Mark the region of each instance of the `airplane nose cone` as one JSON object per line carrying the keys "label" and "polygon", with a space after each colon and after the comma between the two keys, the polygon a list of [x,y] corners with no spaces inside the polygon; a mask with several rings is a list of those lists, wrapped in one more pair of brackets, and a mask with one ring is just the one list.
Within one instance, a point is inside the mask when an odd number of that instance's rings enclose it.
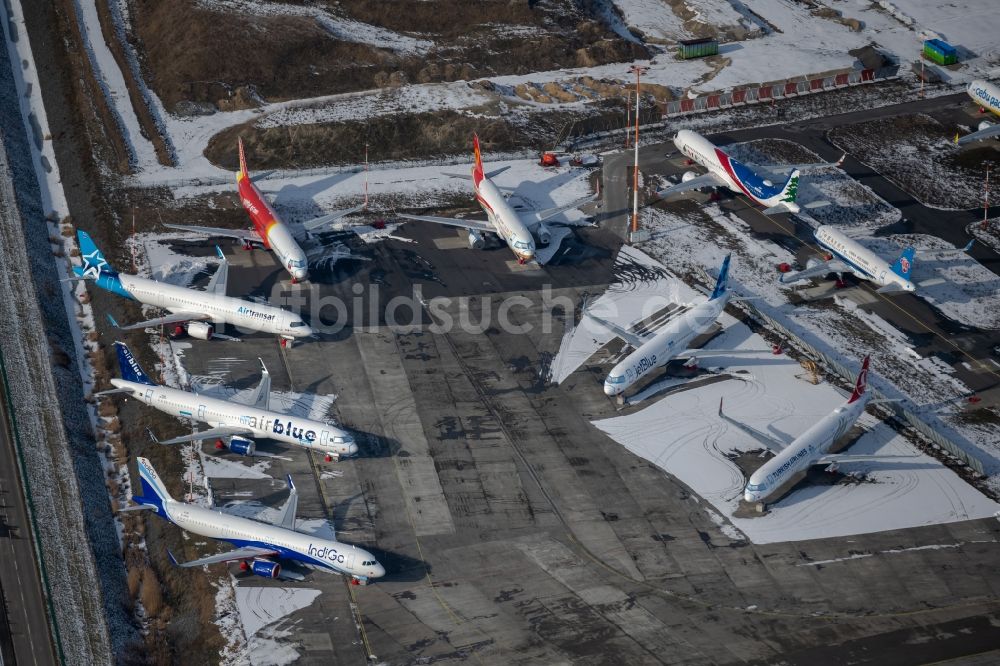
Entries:
{"label": "airplane nose cone", "polygon": [[620,392],[617,386],[608,383],[604,383],[604,391],[606,395],[610,396],[614,396],[619,394]]}
{"label": "airplane nose cone", "polygon": [[358,445],[352,441],[346,445],[347,455],[354,455],[358,453],[359,449]]}
{"label": "airplane nose cone", "polygon": [[749,503],[755,503],[758,499],[757,494],[749,492],[745,492],[744,496],[744,500]]}
{"label": "airplane nose cone", "polygon": [[382,578],[385,574],[385,569],[381,564],[377,564],[373,569],[370,577],[375,578]]}
{"label": "airplane nose cone", "polygon": [[292,276],[299,281],[305,281],[308,277],[308,271],[305,269],[296,269],[292,272]]}
{"label": "airplane nose cone", "polygon": [[308,326],[303,326],[305,327],[300,327],[296,337],[315,337],[315,332],[312,328]]}

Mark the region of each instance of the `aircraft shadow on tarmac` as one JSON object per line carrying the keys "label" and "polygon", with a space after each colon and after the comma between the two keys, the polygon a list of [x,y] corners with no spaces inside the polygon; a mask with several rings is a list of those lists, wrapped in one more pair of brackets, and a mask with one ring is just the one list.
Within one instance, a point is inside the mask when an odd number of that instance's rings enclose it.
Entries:
{"label": "aircraft shadow on tarmac", "polygon": [[[319,177],[303,185],[297,185],[290,183],[286,183],[275,193],[271,194],[273,206],[280,212],[282,208],[295,209],[297,218],[301,214],[304,220],[312,219],[333,212],[322,208],[315,202],[315,196],[356,175],[356,171],[346,171]],[[357,195],[359,204],[363,197],[363,192],[359,191]]]}

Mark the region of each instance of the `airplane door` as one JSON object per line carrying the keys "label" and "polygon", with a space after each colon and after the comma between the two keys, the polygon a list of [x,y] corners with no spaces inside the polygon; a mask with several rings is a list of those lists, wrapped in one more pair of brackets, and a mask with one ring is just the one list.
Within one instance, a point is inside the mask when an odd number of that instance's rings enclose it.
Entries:
{"label": "airplane door", "polygon": [[330,436],[330,432],[327,430],[322,430],[321,433],[321,438],[320,442],[321,446],[327,446],[329,442]]}
{"label": "airplane door", "polygon": [[204,419],[206,409],[206,405],[200,405],[198,406],[197,417],[200,419]]}
{"label": "airplane door", "polygon": [[147,403],[151,403],[152,402],[152,398],[153,390],[152,388],[146,390],[144,399]]}

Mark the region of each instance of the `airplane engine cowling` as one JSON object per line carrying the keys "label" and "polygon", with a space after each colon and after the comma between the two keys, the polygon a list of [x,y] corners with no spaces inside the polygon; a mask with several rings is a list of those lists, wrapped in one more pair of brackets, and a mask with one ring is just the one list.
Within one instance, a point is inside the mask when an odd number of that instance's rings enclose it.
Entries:
{"label": "airplane engine cowling", "polygon": [[214,334],[214,327],[213,325],[198,321],[192,321],[187,324],[187,332],[190,337],[205,340],[209,340]]}
{"label": "airplane engine cowling", "polygon": [[992,123],[991,123],[987,121],[984,121],[980,122],[977,128],[980,131],[987,129],[991,127],[992,127]]}
{"label": "airplane engine cowling", "polygon": [[251,564],[251,572],[255,575],[268,578],[276,578],[279,576],[281,567],[279,563],[266,560],[253,560]]}
{"label": "airplane engine cowling", "polygon": [[551,230],[544,224],[539,224],[536,232],[538,240],[540,245],[544,246],[548,246],[551,242],[552,234]]}
{"label": "airplane engine cowling", "polygon": [[482,233],[474,229],[468,229],[468,240],[470,249],[480,250],[484,248],[486,243],[486,239]]}
{"label": "airplane engine cowling", "polygon": [[692,171],[687,171],[683,173],[681,180],[683,182],[687,182],[697,177],[696,173]]}
{"label": "airplane engine cowling", "polygon": [[253,456],[255,452],[255,442],[251,440],[235,436],[231,438],[228,447],[230,451],[237,454],[247,456]]}

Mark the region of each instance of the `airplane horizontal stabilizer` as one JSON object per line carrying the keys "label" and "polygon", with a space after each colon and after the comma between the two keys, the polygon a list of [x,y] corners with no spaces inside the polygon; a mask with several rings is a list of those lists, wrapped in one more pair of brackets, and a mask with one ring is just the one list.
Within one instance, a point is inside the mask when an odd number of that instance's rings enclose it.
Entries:
{"label": "airplane horizontal stabilizer", "polygon": [[786,448],[789,443],[781,442],[745,424],[739,422],[725,415],[723,411],[723,398],[720,398],[718,414],[720,418],[735,426],[762,444],[769,450],[776,455]]}
{"label": "airplane horizontal stabilizer", "polygon": [[178,230],[192,232],[208,236],[213,236],[234,238],[246,242],[261,243],[264,241],[257,232],[251,229],[232,229],[185,225],[180,225],[164,223],[165,227]]}
{"label": "airplane horizontal stabilizer", "polygon": [[328,225],[352,214],[366,210],[367,204],[363,203],[351,208],[341,210],[304,222],[301,226],[307,231],[312,231]]}
{"label": "airplane horizontal stabilizer", "polygon": [[496,229],[493,225],[486,221],[466,219],[406,214],[399,213],[398,217],[411,220],[431,222],[439,224],[490,233],[496,233]]}

